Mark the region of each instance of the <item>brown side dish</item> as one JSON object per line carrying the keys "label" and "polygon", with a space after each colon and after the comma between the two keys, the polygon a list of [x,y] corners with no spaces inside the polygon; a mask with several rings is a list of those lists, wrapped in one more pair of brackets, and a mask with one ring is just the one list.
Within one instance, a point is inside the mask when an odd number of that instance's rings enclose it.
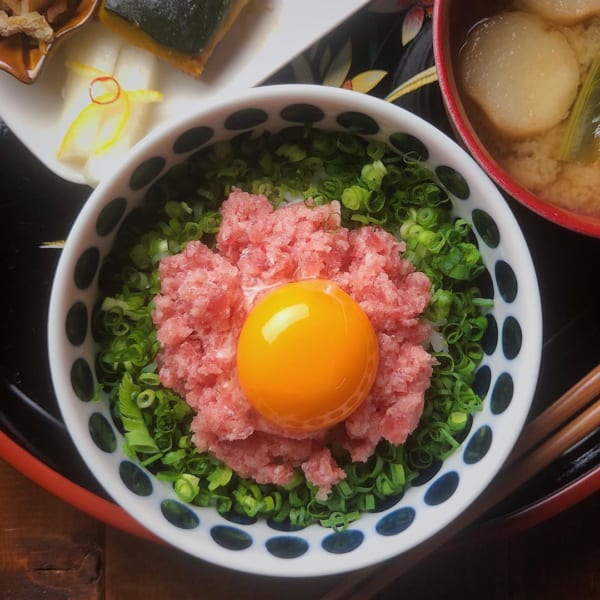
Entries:
{"label": "brown side dish", "polygon": [[0,67],[24,83],[32,83],[38,75],[53,45],[62,37],[88,21],[94,14],[98,0],[0,0]]}

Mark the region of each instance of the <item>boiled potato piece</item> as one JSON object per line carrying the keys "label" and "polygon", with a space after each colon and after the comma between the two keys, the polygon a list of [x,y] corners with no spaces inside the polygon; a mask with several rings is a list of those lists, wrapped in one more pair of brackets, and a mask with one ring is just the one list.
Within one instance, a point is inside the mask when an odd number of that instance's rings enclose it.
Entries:
{"label": "boiled potato piece", "polygon": [[537,14],[541,16],[563,24],[572,24],[585,19],[591,16],[600,14],[600,0],[518,0],[519,7]]}
{"label": "boiled potato piece", "polygon": [[560,32],[548,30],[545,22],[539,17],[522,12],[507,12],[487,19],[471,31],[460,57],[462,83],[466,92],[482,109],[499,132],[510,138],[522,138],[548,130],[565,118],[576,96],[580,74],[575,54],[566,39]]}

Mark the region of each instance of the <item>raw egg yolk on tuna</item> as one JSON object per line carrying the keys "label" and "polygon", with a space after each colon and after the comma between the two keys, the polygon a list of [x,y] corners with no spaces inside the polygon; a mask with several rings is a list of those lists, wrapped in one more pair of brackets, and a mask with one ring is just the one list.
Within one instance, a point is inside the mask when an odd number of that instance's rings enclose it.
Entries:
{"label": "raw egg yolk on tuna", "polygon": [[274,289],[257,302],[248,315],[240,334],[237,351],[237,366],[239,382],[247,399],[266,419],[284,429],[301,432],[311,432],[330,427],[342,421],[358,408],[368,395],[375,379],[379,360],[378,342],[375,332],[367,316],[353,298],[331,281],[322,279],[313,279],[286,284]]}

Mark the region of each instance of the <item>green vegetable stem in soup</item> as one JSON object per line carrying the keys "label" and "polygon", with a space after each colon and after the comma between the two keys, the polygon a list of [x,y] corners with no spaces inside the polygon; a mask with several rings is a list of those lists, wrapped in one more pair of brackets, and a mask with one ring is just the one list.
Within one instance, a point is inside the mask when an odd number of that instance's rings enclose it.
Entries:
{"label": "green vegetable stem in soup", "polygon": [[[481,341],[488,321],[483,313],[492,305],[477,286],[484,269],[469,224],[452,216],[450,200],[431,171],[410,155],[399,154],[383,144],[346,133],[333,133],[295,126],[278,134],[244,135],[202,150],[172,169],[151,188],[142,207],[132,213],[120,231],[115,247],[102,268],[103,305],[95,316],[101,343],[98,365],[101,390],[107,394],[115,421],[125,437],[125,451],[161,479],[172,483],[179,498],[198,506],[214,506],[219,512],[249,518],[263,516],[283,526],[300,527],[314,522],[341,530],[365,511],[374,511],[400,496],[411,482],[454,452],[470,428],[471,415],[482,408],[482,401],[473,390],[475,372],[483,356]],[[347,476],[322,500],[298,468],[292,482],[284,487],[243,479],[217,459],[196,449],[189,433],[193,410],[174,392],[161,386],[155,361],[159,346],[152,318],[153,299],[159,292],[158,264],[161,258],[181,251],[190,240],[200,240],[212,247],[220,222],[219,207],[234,187],[256,194],[265,194],[276,208],[290,199],[312,199],[312,206],[342,200],[342,224],[350,228],[373,225],[382,227],[407,244],[404,256],[432,282],[432,297],[424,317],[435,326],[431,350],[436,362],[419,426],[402,446],[380,441],[375,454],[366,463],[352,463],[343,448],[330,449]]]}

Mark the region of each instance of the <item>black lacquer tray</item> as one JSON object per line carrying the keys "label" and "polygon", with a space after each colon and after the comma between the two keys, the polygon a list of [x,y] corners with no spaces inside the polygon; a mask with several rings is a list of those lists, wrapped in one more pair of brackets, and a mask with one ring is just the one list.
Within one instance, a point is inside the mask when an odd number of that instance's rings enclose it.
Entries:
{"label": "black lacquer tray", "polygon": [[[88,187],[65,182],[41,165],[0,120],[0,231],[2,246],[0,261],[2,324],[0,342],[0,456],[55,494],[103,520],[142,535],[132,520],[111,502],[80,459],[62,421],[50,382],[46,340],[47,312],[53,275],[60,253],[60,241],[65,239],[77,214],[91,192]],[[265,83],[304,81],[341,85],[383,97],[393,98],[393,102],[429,120],[451,135],[437,83],[426,83],[403,95],[402,84],[433,66],[430,13],[424,3],[419,3],[385,15],[362,10]],[[600,322],[598,278],[600,271],[600,241],[557,227],[507,198],[528,242],[538,276],[542,299],[544,327],[542,364],[531,417],[540,412],[600,362]],[[526,514],[525,525],[552,513],[547,506],[561,494],[560,509],[600,488],[599,453],[599,432],[594,433],[487,516],[486,523],[508,520],[521,513]],[[338,56],[346,66],[341,71],[332,69]]]}

